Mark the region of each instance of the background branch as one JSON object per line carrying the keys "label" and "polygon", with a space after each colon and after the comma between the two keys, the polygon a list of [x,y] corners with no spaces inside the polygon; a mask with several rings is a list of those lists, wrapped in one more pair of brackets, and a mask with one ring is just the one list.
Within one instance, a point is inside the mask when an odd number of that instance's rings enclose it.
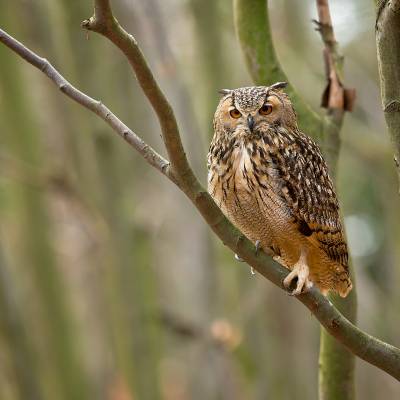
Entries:
{"label": "background branch", "polygon": [[[308,293],[298,296],[298,300],[307,306],[325,328],[331,334],[358,356],[390,374],[400,381],[400,350],[395,347],[380,341],[361,331],[348,320],[325,298],[315,289]],[[172,175],[180,187],[184,186],[185,192],[191,199],[209,225],[222,241],[233,251],[238,254],[257,271],[276,285],[283,289],[282,280],[287,274],[287,270],[277,264],[271,265],[270,258],[265,254],[255,254],[253,244],[237,231],[223,215],[205,190],[201,188],[197,181],[192,182],[180,174]],[[0,30],[0,41],[39,69],[42,64],[34,62],[37,56],[8,35]],[[114,37],[116,41],[122,40],[118,35],[127,35],[130,37],[123,39],[127,45],[137,47],[135,40],[118,26],[113,18],[104,25],[108,27],[107,35]],[[176,141],[180,141],[178,131],[171,131],[165,130],[162,135],[169,135],[167,139],[172,141],[169,151],[175,160],[182,160],[181,156],[172,153],[170,149],[177,149]],[[140,83],[146,87],[149,93],[155,95],[154,99],[158,103],[160,92],[156,89],[150,87],[154,81]],[[96,12],[101,13],[103,4],[105,7],[104,12],[108,19],[113,17],[107,13],[108,2],[99,0],[96,4]],[[82,93],[71,88],[68,92],[69,97],[81,104]],[[146,71],[147,65],[142,55],[137,60],[134,56],[136,50],[132,50],[131,63],[139,62],[139,69],[144,66]],[[121,136],[120,124],[112,123],[112,128]],[[56,82],[59,75],[46,73],[49,78]],[[137,75],[138,79],[147,79],[148,75]],[[163,172],[166,168],[159,168],[157,162],[155,167]],[[163,121],[164,127],[169,126],[167,121]],[[108,122],[101,113],[97,114]],[[145,158],[149,163],[153,158]],[[169,118],[171,114],[167,114],[164,118]],[[144,157],[144,151],[139,152]],[[126,49],[129,55],[131,50]]]}
{"label": "background branch", "polygon": [[327,84],[322,96],[321,102],[321,106],[327,109],[327,113],[323,121],[323,144],[324,150],[332,175],[336,176],[337,163],[340,150],[340,131],[342,126],[345,111],[352,111],[355,99],[355,89],[348,89],[343,86],[343,56],[339,53],[338,44],[336,40],[331,19],[328,0],[316,0],[316,4],[318,13],[318,20],[312,20],[317,25],[316,30],[320,32],[321,38],[325,46],[323,52]]}
{"label": "background branch", "polygon": [[[315,0],[318,14],[318,21],[314,20],[324,45],[323,56],[324,56],[327,85],[322,95],[321,106],[327,109],[323,124],[323,148],[332,176],[336,180],[339,153],[341,148],[340,133],[343,123],[345,111],[352,111],[355,98],[355,89],[345,89],[343,85],[343,56],[339,53],[338,44],[336,40],[330,13],[328,0]],[[355,362],[354,355],[329,335],[325,330],[321,330],[319,365],[319,399],[332,400],[339,399],[350,400],[355,398]],[[350,272],[353,283],[353,289],[346,299],[329,296],[332,303],[350,320],[355,323],[357,316],[357,297],[354,271],[350,261]]]}
{"label": "background branch", "polygon": [[176,179],[169,167],[169,162],[166,160],[147,144],[120,120],[101,102],[90,97],[73,86],[44,58],[40,57],[13,38],[4,31],[0,29],[0,41],[19,55],[28,62],[40,70],[54,82],[61,92],[100,117],[116,132],[146,159],[147,162],[176,183]]}
{"label": "background branch", "polygon": [[382,105],[388,130],[394,147],[394,160],[400,183],[400,77],[399,73],[400,57],[400,0],[387,1],[382,0],[377,2],[376,39],[380,83],[381,89]]}
{"label": "background branch", "polygon": [[[290,82],[282,68],[277,57],[272,38],[270,26],[268,6],[268,1],[250,0],[233,0],[234,9],[235,27],[248,69],[255,84],[260,85],[268,85],[280,81],[286,81]],[[317,139],[321,139],[322,127],[322,118],[312,110],[290,84],[286,90],[291,98],[297,113],[300,127],[304,130],[311,136]]]}
{"label": "background branch", "polygon": [[112,13],[110,5],[108,0],[95,0],[94,16],[82,22],[82,27],[101,34],[107,38],[124,53],[133,69],[140,85],[143,91],[157,115],[161,127],[163,140],[171,163],[171,167],[175,174],[179,175],[179,185],[187,192],[189,187],[195,187],[199,188],[200,186],[189,165],[181,141],[177,122],[171,106],[158,85],[134,37],[126,32],[116,20]]}

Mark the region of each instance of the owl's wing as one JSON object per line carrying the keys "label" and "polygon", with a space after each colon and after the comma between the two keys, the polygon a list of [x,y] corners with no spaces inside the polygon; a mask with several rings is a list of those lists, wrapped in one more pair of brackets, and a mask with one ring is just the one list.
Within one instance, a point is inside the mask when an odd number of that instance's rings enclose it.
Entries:
{"label": "owl's wing", "polygon": [[340,219],[338,202],[332,182],[328,174],[328,169],[318,146],[312,139],[300,132],[296,132],[296,136],[287,132],[280,132],[279,139],[263,137],[265,153],[263,158],[265,161],[264,166],[269,176],[270,181],[274,182],[274,190],[280,197],[287,207],[291,220],[298,226],[298,230],[313,243],[325,251],[331,260],[340,264],[348,270],[348,258],[347,247]]}

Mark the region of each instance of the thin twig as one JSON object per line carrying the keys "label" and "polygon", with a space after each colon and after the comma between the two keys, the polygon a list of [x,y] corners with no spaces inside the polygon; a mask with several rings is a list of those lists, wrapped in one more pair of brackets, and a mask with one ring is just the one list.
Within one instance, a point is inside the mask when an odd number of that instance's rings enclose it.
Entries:
{"label": "thin twig", "polygon": [[327,113],[324,119],[323,125],[324,151],[333,177],[336,176],[337,163],[340,147],[340,132],[343,122],[345,111],[352,111],[355,100],[355,90],[351,89],[345,88],[342,82],[343,57],[339,52],[332,24],[328,0],[316,0],[318,15],[319,20],[312,20],[316,25],[316,30],[320,33],[324,46],[323,54],[325,65],[325,69],[327,84],[323,93],[321,101],[321,106],[327,109]]}
{"label": "thin twig", "polygon": [[320,32],[323,41],[325,46],[324,53],[324,57],[326,69],[326,73],[328,84],[326,89],[322,98],[322,106],[329,109],[337,109],[345,111],[352,111],[355,98],[355,89],[345,89],[342,82],[342,72],[343,58],[339,53],[337,43],[332,24],[328,0],[316,0],[319,20],[312,20],[317,25],[316,30]]}
{"label": "thin twig", "polygon": [[169,162],[166,160],[147,144],[118,118],[100,101],[94,99],[77,89],[60,74],[46,59],[39,56],[2,30],[0,28],[0,41],[28,62],[40,70],[54,82],[61,92],[73,100],[96,114],[101,118],[109,125],[127,142],[136,150],[154,167],[165,175],[176,184],[176,180],[169,167]]}
{"label": "thin twig", "polygon": [[[275,262],[272,266],[270,257],[263,253],[256,254],[253,244],[238,231],[233,226],[224,216],[207,192],[200,185],[197,180],[192,180],[184,176],[180,170],[178,175],[168,167],[168,163],[128,128],[105,106],[76,89],[68,82],[45,60],[38,56],[6,33],[0,30],[0,41],[30,63],[44,72],[57,86],[62,88],[62,92],[77,102],[95,113],[104,120],[121,136],[126,140],[145,158],[147,162],[161,172],[185,191],[208,224],[226,246],[236,253],[258,272],[273,283],[284,290],[282,282],[288,273],[286,269]],[[299,295],[297,299],[307,306],[329,333],[338,340],[357,356],[385,371],[400,381],[400,350],[373,337],[360,330],[348,321],[318,290],[314,289],[307,293]],[[109,12],[109,1],[103,0],[96,2],[96,12],[111,19],[102,25],[110,37],[121,34],[122,30]],[[147,96],[155,96],[153,100],[158,102],[160,93],[158,87],[152,88],[154,80],[151,74],[152,80],[139,83],[147,88],[145,92]],[[145,62],[145,68],[137,76],[139,80],[150,78],[144,71],[150,71],[143,56],[140,52],[140,58],[130,58],[131,63],[139,62],[139,70]],[[179,131],[171,132],[167,131],[162,133],[168,136],[167,144],[171,140],[180,140]],[[129,35],[128,45],[137,46],[133,37]],[[185,156],[174,154],[174,160],[182,160]],[[169,148],[169,152],[180,147],[175,145]],[[174,138],[175,133],[178,137]]]}
{"label": "thin twig", "polygon": [[327,109],[327,113],[324,119],[323,125],[324,151],[333,177],[336,177],[337,163],[340,147],[340,133],[343,122],[345,111],[352,111],[355,100],[355,90],[351,89],[345,88],[342,82],[343,57],[339,52],[332,24],[328,0],[316,0],[318,15],[319,20],[312,20],[316,25],[316,30],[320,32],[321,38],[325,46],[323,51],[323,55],[325,64],[325,70],[327,83],[321,99],[321,106]]}

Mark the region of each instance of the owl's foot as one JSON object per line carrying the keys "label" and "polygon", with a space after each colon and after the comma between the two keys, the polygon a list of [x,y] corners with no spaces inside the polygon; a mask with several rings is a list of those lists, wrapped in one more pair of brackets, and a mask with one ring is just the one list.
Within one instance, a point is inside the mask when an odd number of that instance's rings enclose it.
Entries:
{"label": "owl's foot", "polygon": [[313,286],[313,282],[309,278],[309,268],[306,262],[306,257],[302,254],[298,262],[294,266],[292,270],[283,281],[283,285],[287,290],[291,285],[293,280],[297,277],[297,283],[296,287],[290,294],[294,296],[307,292]]}

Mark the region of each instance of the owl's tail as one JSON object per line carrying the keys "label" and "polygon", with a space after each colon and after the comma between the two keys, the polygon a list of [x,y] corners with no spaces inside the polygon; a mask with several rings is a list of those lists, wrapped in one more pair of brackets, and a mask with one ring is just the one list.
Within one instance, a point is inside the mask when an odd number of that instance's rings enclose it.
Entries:
{"label": "owl's tail", "polygon": [[345,298],[349,293],[352,289],[353,286],[351,280],[349,276],[348,268],[341,266],[344,270],[338,274],[336,283],[334,289],[342,298]]}

